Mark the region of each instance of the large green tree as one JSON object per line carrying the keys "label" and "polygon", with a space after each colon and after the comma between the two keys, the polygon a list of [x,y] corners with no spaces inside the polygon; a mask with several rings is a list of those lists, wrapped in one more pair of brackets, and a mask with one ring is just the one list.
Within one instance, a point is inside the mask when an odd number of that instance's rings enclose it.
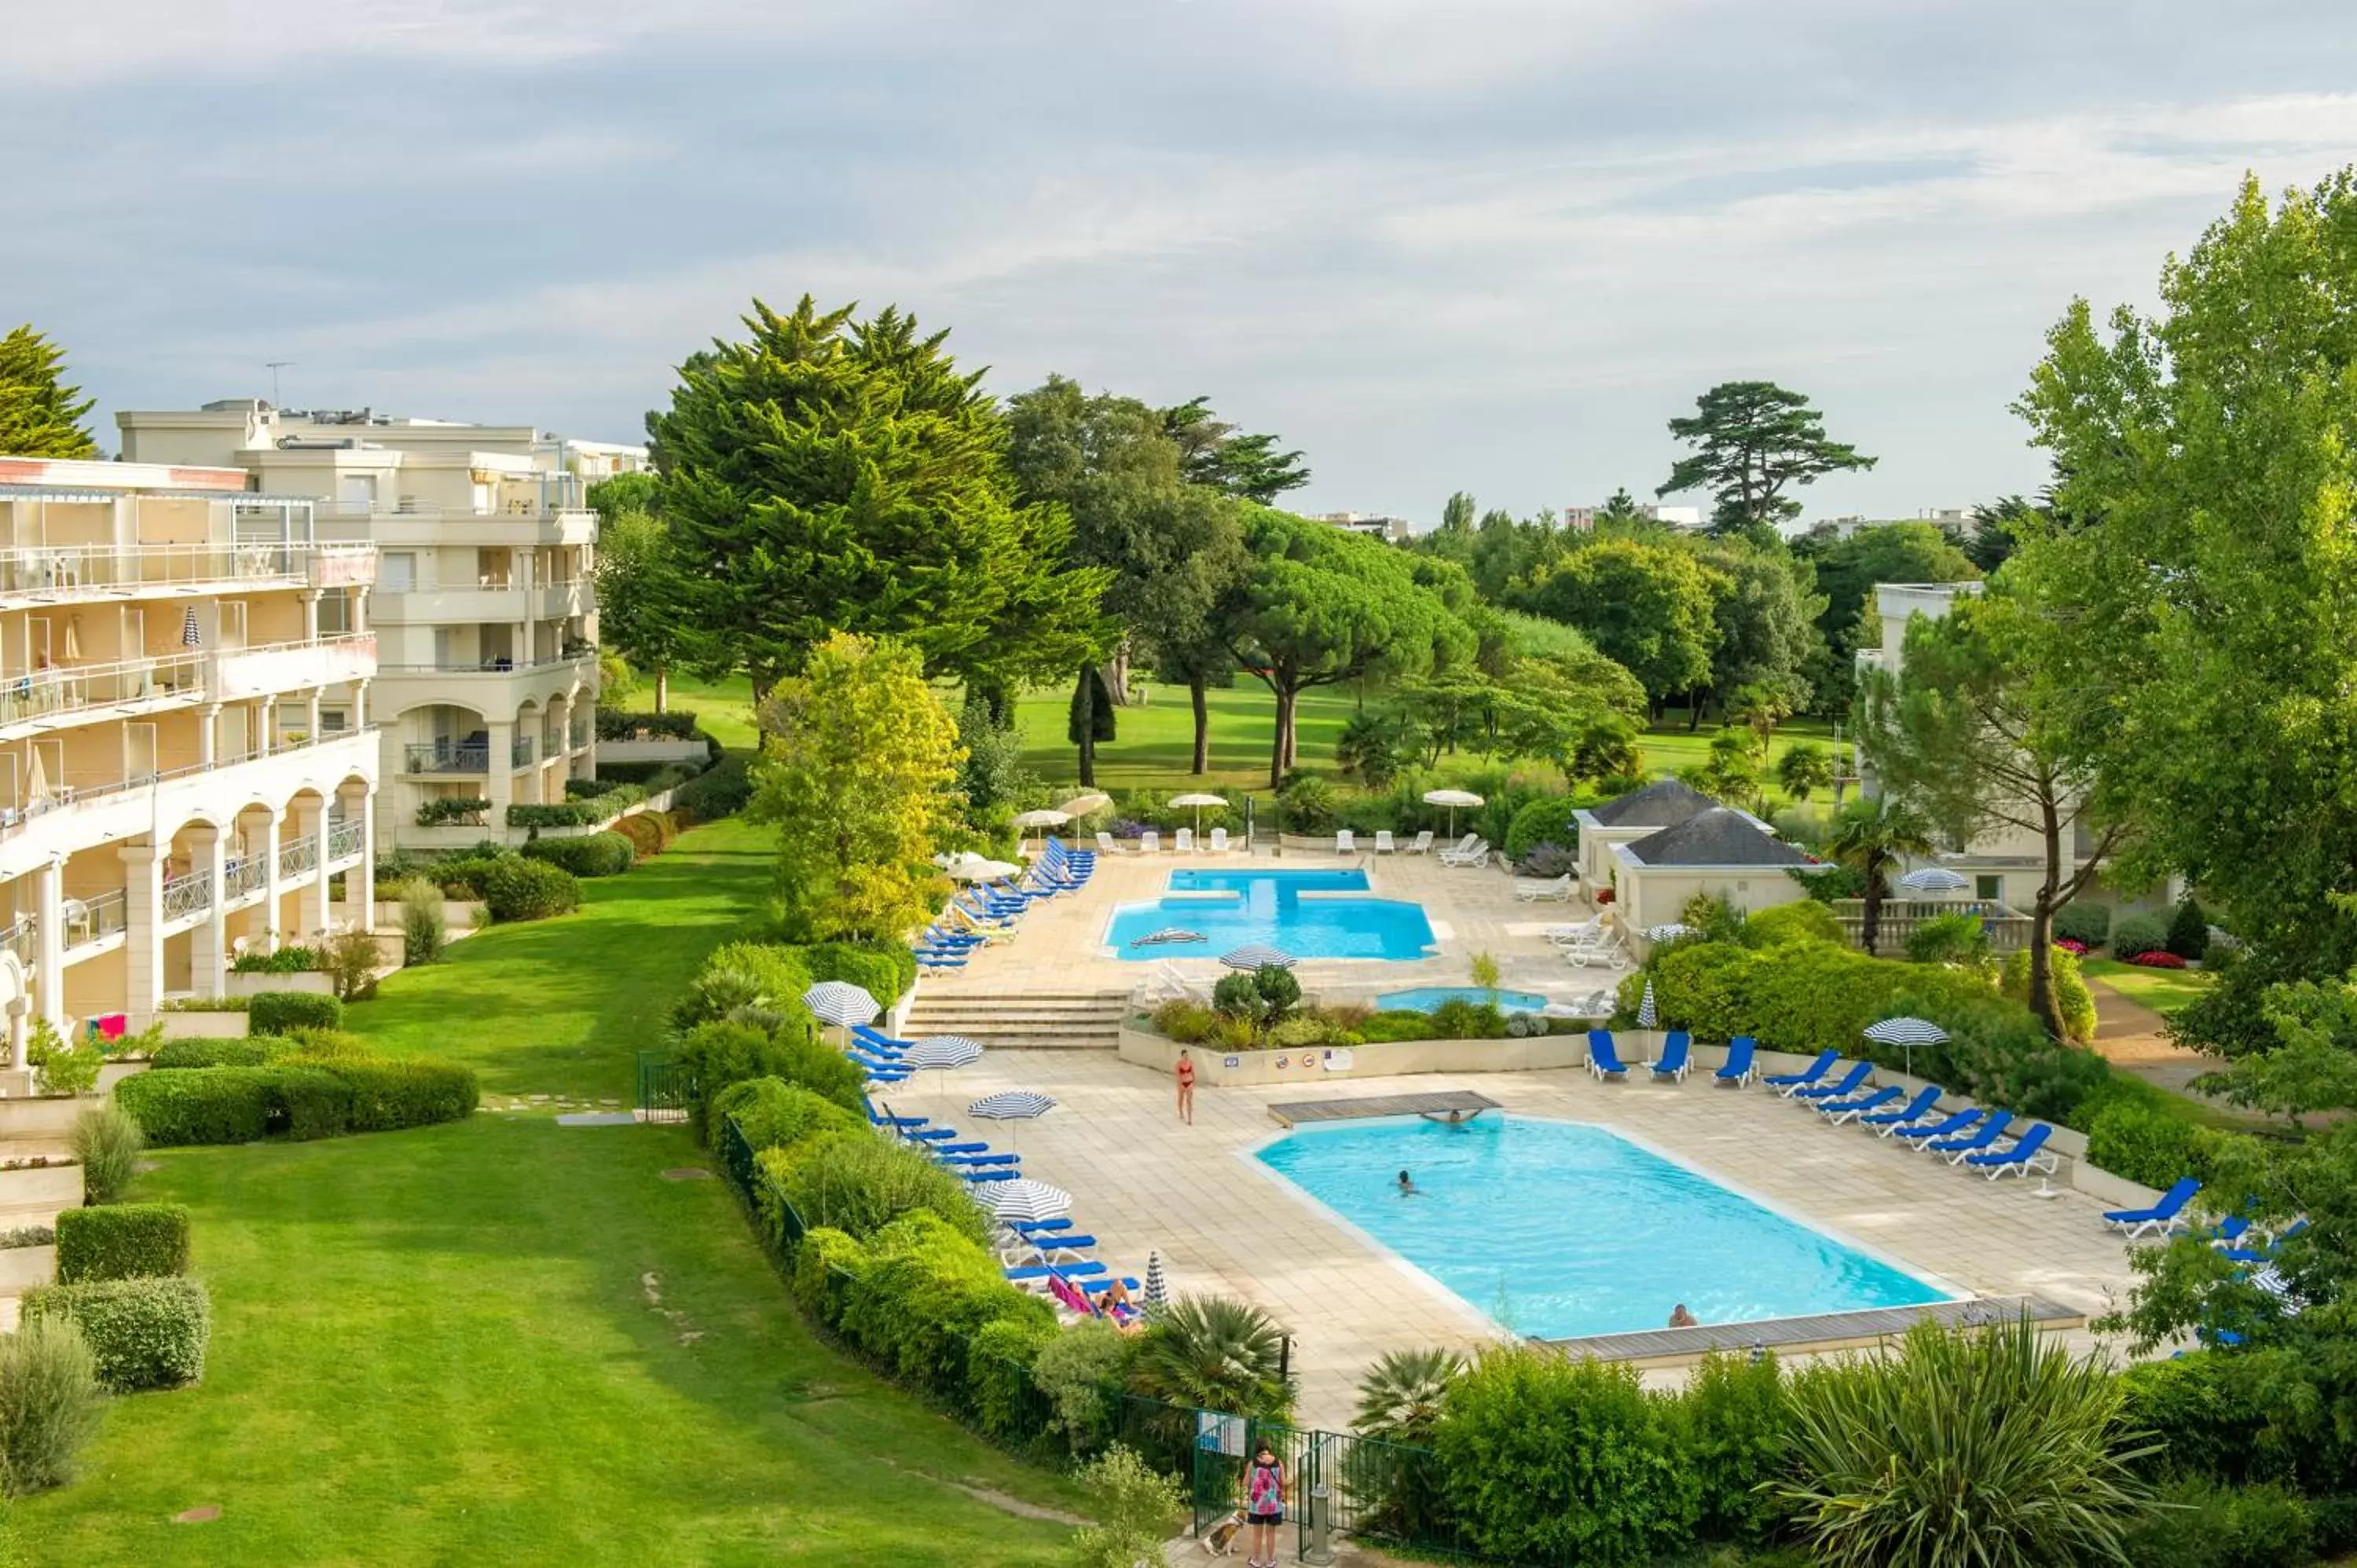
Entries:
{"label": "large green tree", "polygon": [[2052,1036],[2066,1036],[2050,972],[2053,916],[2093,884],[2126,835],[2124,817],[2105,821],[2090,718],[2104,705],[2078,629],[2052,613],[2070,585],[2040,578],[2035,561],[2023,559],[2007,567],[1985,596],[1961,596],[1943,618],[1912,617],[1904,638],[1900,675],[1874,669],[1862,681],[1858,737],[1886,789],[1959,845],[1992,832],[2029,836],[2040,847],[2043,872],[2029,909],[2029,1002]]}
{"label": "large green tree", "polygon": [[64,352],[27,323],[0,337],[0,455],[53,458],[95,458],[101,455],[97,444],[82,424],[95,401],[80,397],[81,388],[63,384]]}
{"label": "large green tree", "polygon": [[1380,541],[1270,509],[1254,509],[1245,519],[1245,542],[1252,564],[1223,619],[1231,653],[1241,667],[1269,688],[1277,703],[1269,780],[1274,788],[1297,760],[1297,702],[1303,690],[1352,680],[1379,668],[1396,678],[1472,660],[1474,634],[1434,590],[1416,582],[1408,556]]}
{"label": "large green tree", "polygon": [[1863,876],[1860,945],[1870,955],[1877,951],[1887,872],[1905,856],[1929,854],[1933,849],[1932,826],[1906,801],[1888,793],[1876,797],[1853,799],[1837,814],[1827,847],[1834,860]]}
{"label": "large green tree", "polygon": [[850,306],[822,313],[807,295],[786,316],[756,301],[742,341],[719,341],[686,360],[669,408],[648,416],[663,489],[664,516],[678,553],[695,663],[711,670],[747,669],[764,691],[834,628],[899,638],[920,652],[927,675],[960,678],[1002,694],[1028,680],[1066,674],[1103,641],[1099,608],[1108,575],[1071,562],[1071,520],[1058,506],[1020,503],[1006,458],[1006,431],[996,406],[942,349],[946,333],[920,336],[915,319],[892,308],[856,323]]}
{"label": "large green tree", "polygon": [[1811,535],[1795,542],[1794,553],[1814,567],[1816,590],[1824,599],[1816,619],[1825,648],[1824,659],[1815,665],[1813,709],[1822,715],[1838,718],[1847,715],[1854,699],[1856,651],[1860,646],[1878,646],[1880,625],[1873,612],[1872,596],[1878,583],[1911,584],[1971,581],[1979,575],[1972,562],[1936,525],[1910,521],[1858,529],[1846,540]]}
{"label": "large green tree", "polygon": [[1800,514],[1800,503],[1786,493],[1788,488],[1807,486],[1826,473],[1873,468],[1877,459],[1859,453],[1855,446],[1828,439],[1822,416],[1803,394],[1762,380],[1722,382],[1699,396],[1695,413],[1669,421],[1671,435],[1696,449],[1677,462],[1656,495],[1706,489],[1714,497],[1713,531],[1772,535],[1776,525]]}
{"label": "large green tree", "polygon": [[2101,659],[2095,678],[2107,702],[2089,720],[2105,772],[2134,802],[2147,831],[2123,861],[2131,876],[2180,873],[2225,905],[2228,925],[2252,943],[2249,957],[2179,1021],[2197,1042],[2229,1050],[2272,1048],[2257,996],[2271,983],[2342,976],[2357,949],[2357,176],[2346,170],[2273,204],[2253,180],[2186,256],[2164,265],[2158,316],[2119,309],[2102,326],[2085,301],[2075,302],[2049,337],[2049,351],[2018,406],[2055,463],[2054,508],[2071,526],[2025,532],[2018,553],[2052,556],[2051,578],[2072,586],[2067,610]]}
{"label": "large green tree", "polygon": [[915,649],[893,640],[835,633],[807,653],[798,675],[780,682],[759,706],[764,751],[754,766],[753,817],[779,828],[781,918],[788,936],[794,940],[898,938],[922,922],[927,913],[925,867],[935,828],[954,807],[951,791],[962,759],[955,724],[925,676]]}
{"label": "large green tree", "polygon": [[1272,434],[1246,434],[1232,423],[1222,421],[1210,409],[1208,397],[1198,396],[1188,403],[1162,411],[1166,432],[1180,449],[1187,480],[1238,499],[1267,504],[1283,493],[1307,485],[1311,477],[1299,450],[1278,451],[1279,438]]}
{"label": "large green tree", "polygon": [[1717,632],[1706,688],[1693,694],[1689,727],[1697,727],[1708,699],[1716,699],[1723,709],[1733,693],[1746,689],[1781,703],[1787,714],[1806,705],[1813,692],[1809,676],[1825,654],[1818,622],[1825,599],[1814,590],[1814,573],[1780,542],[1760,543],[1731,538],[1709,542],[1697,552],[1712,574],[1713,620]]}
{"label": "large green tree", "polygon": [[668,711],[668,676],[686,649],[683,590],[667,529],[659,517],[660,484],[652,475],[624,475],[590,486],[587,500],[600,519],[594,569],[600,644],[653,678],[655,712]]}
{"label": "large green tree", "polygon": [[1609,538],[1571,552],[1519,591],[1519,607],[1579,628],[1601,653],[1637,677],[1656,712],[1666,698],[1706,684],[1717,643],[1714,575],[1689,552],[1673,544]]}

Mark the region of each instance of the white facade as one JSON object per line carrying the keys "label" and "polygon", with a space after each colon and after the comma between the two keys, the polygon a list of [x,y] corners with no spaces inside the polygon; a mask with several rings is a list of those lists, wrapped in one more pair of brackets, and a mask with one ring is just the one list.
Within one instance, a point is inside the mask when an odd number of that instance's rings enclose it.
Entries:
{"label": "white facade", "polygon": [[1405,541],[1410,535],[1412,525],[1408,520],[1386,515],[1342,511],[1316,515],[1315,520],[1335,527],[1396,542]]}
{"label": "white facade", "polygon": [[437,798],[489,800],[483,822],[496,836],[510,805],[563,801],[565,779],[594,774],[597,679],[594,571],[597,526],[583,497],[587,483],[647,467],[643,447],[561,440],[533,428],[385,418],[369,412],[296,413],[245,399],[180,412],[129,412],[117,415],[126,457],[234,464],[254,476],[263,490],[317,497],[321,536],[368,542],[378,549],[380,579],[373,611],[382,660],[371,708],[382,736],[378,831],[391,843],[429,843],[450,835],[418,828],[417,811]]}
{"label": "white facade", "polygon": [[[21,1068],[26,1027],[36,1012],[64,1030],[89,1017],[127,1013],[137,1023],[170,993],[218,994],[235,952],[318,940],[371,911],[378,743],[363,721],[377,656],[367,614],[377,554],[367,543],[323,542],[308,499],[251,492],[243,468],[0,457],[0,1004],[6,1007],[12,1066]],[[341,875],[345,903],[329,908],[330,879]]]}
{"label": "white facade", "polygon": [[[1663,506],[1648,502],[1637,502],[1636,510],[1642,519],[1684,531],[1699,532],[1705,524],[1700,508],[1690,506]],[[1602,507],[1597,506],[1574,506],[1564,509],[1563,525],[1577,532],[1592,532]]]}

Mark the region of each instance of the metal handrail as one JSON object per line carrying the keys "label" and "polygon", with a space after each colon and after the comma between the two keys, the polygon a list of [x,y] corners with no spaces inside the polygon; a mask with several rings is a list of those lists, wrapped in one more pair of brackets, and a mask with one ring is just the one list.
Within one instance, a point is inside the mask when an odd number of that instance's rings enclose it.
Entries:
{"label": "metal handrail", "polygon": [[0,724],[74,713],[96,707],[177,695],[201,695],[209,654],[194,651],[97,664],[50,667],[0,680]]}
{"label": "metal handrail", "polygon": [[359,736],[375,735],[377,726],[372,725],[321,736],[299,746],[283,746],[269,753],[251,752],[166,770],[142,773],[122,779],[63,789],[48,800],[22,807],[0,807],[0,839],[56,811],[106,800],[132,791],[145,789],[157,784],[271,757],[282,756]]}
{"label": "metal handrail", "polygon": [[379,663],[378,673],[507,674],[581,663],[595,658],[594,650],[580,652],[543,657],[525,661],[504,659],[488,660],[412,663]]}
{"label": "metal handrail", "polygon": [[530,736],[516,736],[511,739],[511,767],[519,768],[530,765],[534,760],[534,739]]}
{"label": "metal handrail", "polygon": [[70,951],[127,930],[127,890],[114,889],[86,899],[69,899],[64,902],[65,947]]}
{"label": "metal handrail", "polygon": [[313,834],[303,836],[281,846],[279,854],[279,874],[282,878],[299,876],[313,870],[318,865],[319,835]]}
{"label": "metal handrail", "polygon": [[314,559],[373,553],[373,547],[270,542],[27,546],[0,549],[0,594],[43,594],[265,580],[274,578],[307,579]]}
{"label": "metal handrail", "polygon": [[161,918],[170,920],[210,909],[213,903],[213,878],[210,869],[188,874],[163,882],[161,901]]}
{"label": "metal handrail", "polygon": [[591,726],[587,720],[576,720],[572,723],[569,733],[570,749],[579,750],[589,745]]}
{"label": "metal handrail", "polygon": [[268,884],[269,873],[266,857],[257,854],[248,854],[224,865],[225,898],[233,899],[261,889]]}
{"label": "metal handrail", "polygon": [[4,930],[0,930],[0,950],[13,951],[22,963],[30,966],[38,963],[39,922],[38,915],[27,915],[21,917]]}
{"label": "metal handrail", "polygon": [[404,747],[404,771],[412,773],[427,772],[489,773],[490,748],[488,743],[467,744],[433,741],[406,744]]}
{"label": "metal handrail", "polygon": [[360,853],[363,846],[364,823],[357,822],[331,823],[328,836],[328,857],[332,861]]}

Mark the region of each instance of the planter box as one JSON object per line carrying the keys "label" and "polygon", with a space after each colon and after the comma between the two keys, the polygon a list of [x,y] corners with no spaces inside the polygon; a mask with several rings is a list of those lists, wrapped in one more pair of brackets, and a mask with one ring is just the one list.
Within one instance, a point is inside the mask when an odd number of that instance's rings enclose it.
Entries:
{"label": "planter box", "polygon": [[[1372,1078],[1423,1074],[1542,1070],[1577,1067],[1586,1059],[1585,1035],[1559,1034],[1545,1036],[1486,1040],[1439,1040],[1372,1043],[1343,1049],[1316,1047],[1228,1052],[1203,1046],[1190,1047],[1200,1084],[1216,1087],[1316,1082],[1335,1078]],[[1176,1042],[1125,1026],[1118,1035],[1117,1051],[1121,1058],[1167,1075],[1174,1069],[1181,1047]]]}
{"label": "planter box", "polygon": [[0,1229],[48,1221],[55,1213],[66,1208],[81,1207],[84,1200],[83,1173],[78,1163],[15,1170],[0,1170]]}
{"label": "planter box", "polygon": [[224,977],[224,994],[233,997],[249,997],[264,992],[297,992],[325,994],[333,994],[333,981],[329,975],[319,972],[305,972],[273,973],[231,972]]}
{"label": "planter box", "polygon": [[599,762],[642,763],[705,763],[710,755],[703,740],[651,737],[640,740],[599,740],[596,745]]}
{"label": "planter box", "polygon": [[98,1102],[96,1097],[41,1096],[0,1099],[0,1155],[6,1154],[5,1139],[64,1139],[69,1133],[82,1110]]}
{"label": "planter box", "polygon": [[247,1014],[241,1012],[161,1012],[152,1016],[162,1024],[165,1039],[242,1038],[249,1033]]}
{"label": "planter box", "polygon": [[30,1289],[53,1283],[55,1274],[55,1248],[53,1244],[33,1247],[0,1248],[0,1296],[19,1295]]}

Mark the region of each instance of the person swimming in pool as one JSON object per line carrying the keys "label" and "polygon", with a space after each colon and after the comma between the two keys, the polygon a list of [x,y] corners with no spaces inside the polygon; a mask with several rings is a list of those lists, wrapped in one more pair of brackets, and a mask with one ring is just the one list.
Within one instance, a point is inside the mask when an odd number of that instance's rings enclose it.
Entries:
{"label": "person swimming in pool", "polygon": [[1674,1328],[1699,1326],[1699,1321],[1684,1303],[1681,1302],[1674,1305],[1667,1326]]}
{"label": "person swimming in pool", "polygon": [[1415,1186],[1411,1174],[1407,1169],[1402,1169],[1398,1174],[1396,1180],[1398,1193],[1403,1198],[1420,1195],[1419,1189]]}

